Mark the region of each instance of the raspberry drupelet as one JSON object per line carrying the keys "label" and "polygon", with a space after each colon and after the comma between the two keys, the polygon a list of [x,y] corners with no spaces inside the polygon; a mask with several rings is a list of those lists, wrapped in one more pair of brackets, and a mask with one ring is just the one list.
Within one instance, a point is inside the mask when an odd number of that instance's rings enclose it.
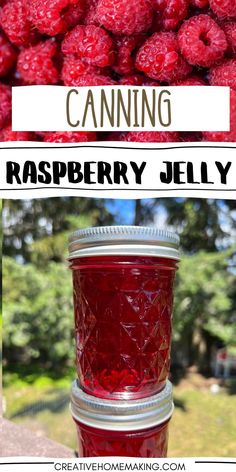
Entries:
{"label": "raspberry drupelet", "polygon": [[203,9],[209,7],[209,0],[191,0],[190,2],[192,6],[197,7],[195,8]]}

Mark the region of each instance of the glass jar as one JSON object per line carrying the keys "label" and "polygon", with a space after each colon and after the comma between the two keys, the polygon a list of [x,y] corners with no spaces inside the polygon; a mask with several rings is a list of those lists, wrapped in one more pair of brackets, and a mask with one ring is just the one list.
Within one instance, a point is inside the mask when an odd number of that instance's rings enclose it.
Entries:
{"label": "glass jar", "polygon": [[71,412],[76,425],[78,438],[78,449],[79,457],[98,457],[113,456],[155,458],[160,458],[167,457],[168,437],[168,424],[173,412],[172,387],[169,381],[161,392],[151,397],[139,400],[131,400],[127,401],[115,400],[102,400],[87,394],[80,388],[79,383],[75,381],[72,387],[71,400]]}
{"label": "glass jar", "polygon": [[171,327],[173,300],[173,284],[179,258],[179,238],[171,233],[152,228],[122,226],[115,227],[91,228],[75,232],[70,239],[70,266],[73,273],[75,325],[77,356],[77,371],[81,386],[87,393],[103,398],[118,399],[137,399],[153,395],[164,388],[169,372],[170,361]]}

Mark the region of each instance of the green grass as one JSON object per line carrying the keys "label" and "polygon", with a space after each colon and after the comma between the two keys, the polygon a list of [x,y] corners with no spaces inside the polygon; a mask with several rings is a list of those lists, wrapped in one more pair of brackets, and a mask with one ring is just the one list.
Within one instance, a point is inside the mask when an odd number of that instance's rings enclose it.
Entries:
{"label": "green grass", "polygon": [[[191,378],[182,382],[174,388],[174,394],[176,406],[174,415],[170,424],[169,447],[169,457],[220,457],[236,457],[236,422],[235,418],[236,406],[236,395],[229,395],[226,390],[222,388],[219,393],[214,395],[204,383],[203,379],[194,383],[194,375]],[[4,391],[7,406],[6,415],[10,419],[52,439],[72,448],[76,449],[76,437],[75,428],[71,419],[68,407],[70,383],[69,377],[60,382],[45,377],[29,385],[25,383],[20,385],[19,381],[9,382]]]}

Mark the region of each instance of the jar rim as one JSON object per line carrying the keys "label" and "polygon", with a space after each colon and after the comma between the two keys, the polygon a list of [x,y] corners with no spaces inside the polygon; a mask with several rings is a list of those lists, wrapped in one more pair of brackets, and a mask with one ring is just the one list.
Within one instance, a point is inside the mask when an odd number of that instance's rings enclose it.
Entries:
{"label": "jar rim", "polygon": [[179,246],[179,236],[167,230],[154,227],[134,226],[123,226],[115,226],[93,227],[78,230],[72,233],[69,239],[69,260],[79,257],[114,255],[134,255],[162,257],[178,260],[180,259]]}
{"label": "jar rim", "polygon": [[173,413],[174,408],[172,392],[172,385],[170,381],[167,381],[166,385],[162,391],[152,396],[136,400],[112,400],[102,399],[88,394],[81,389],[78,379],[72,383],[70,409],[74,420],[91,427],[105,430],[116,431],[137,431],[158,426],[164,423],[170,419]]}

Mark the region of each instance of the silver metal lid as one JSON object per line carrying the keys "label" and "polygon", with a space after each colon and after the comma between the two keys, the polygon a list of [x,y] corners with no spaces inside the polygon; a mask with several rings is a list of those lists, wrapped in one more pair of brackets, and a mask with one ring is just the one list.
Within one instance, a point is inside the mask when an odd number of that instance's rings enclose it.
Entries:
{"label": "silver metal lid", "polygon": [[73,418],[78,421],[89,426],[105,430],[116,431],[135,431],[154,427],[159,425],[170,419],[174,408],[172,396],[172,385],[168,380],[164,389],[157,394],[143,399],[127,401],[122,400],[105,400],[87,394],[81,389],[77,380],[73,382],[71,392],[71,402],[70,407]]}
{"label": "silver metal lid", "polygon": [[109,255],[134,255],[166,257],[177,260],[180,260],[179,247],[179,236],[166,230],[159,229],[152,227],[126,226],[106,226],[104,227],[95,227],[78,230],[71,235],[69,239],[69,260],[78,257]]}

